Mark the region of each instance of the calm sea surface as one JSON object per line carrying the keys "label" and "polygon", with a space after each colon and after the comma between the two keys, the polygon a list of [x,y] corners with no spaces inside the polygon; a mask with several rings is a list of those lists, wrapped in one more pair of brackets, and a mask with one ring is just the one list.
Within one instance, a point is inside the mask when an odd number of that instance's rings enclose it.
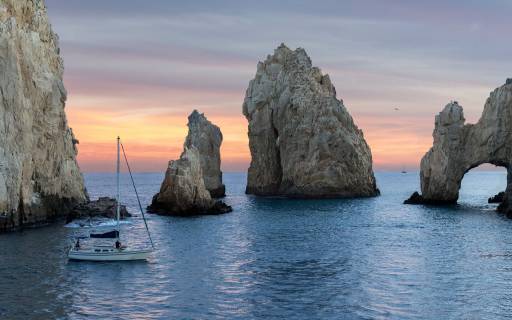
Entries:
{"label": "calm sea surface", "polygon": [[[88,230],[57,225],[21,232],[0,235],[0,319],[211,319],[215,318],[262,319],[502,319],[512,317],[512,221],[494,212],[494,206],[486,204],[486,198],[506,188],[505,172],[474,172],[468,173],[464,179],[459,205],[447,208],[402,205],[402,201],[419,187],[418,174],[376,173],[382,196],[370,199],[342,200],[305,200],[265,199],[244,195],[245,174],[224,174],[228,195],[225,200],[235,211],[227,215],[180,218],[149,215],[149,225],[157,247],[156,252],[149,262],[127,263],[99,263],[67,262],[66,247],[72,237]],[[91,197],[115,194],[114,174],[87,174],[85,178]],[[135,178],[145,206],[159,187],[163,174],[137,174]],[[137,216],[122,226],[122,236],[133,245],[143,245],[147,239],[141,218]],[[124,175],[123,192],[130,211],[136,214],[137,206],[129,182]]]}

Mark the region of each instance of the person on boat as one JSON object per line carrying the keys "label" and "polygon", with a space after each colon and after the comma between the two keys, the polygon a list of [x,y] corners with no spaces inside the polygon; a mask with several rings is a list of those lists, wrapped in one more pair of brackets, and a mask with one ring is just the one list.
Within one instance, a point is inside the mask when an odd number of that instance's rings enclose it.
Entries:
{"label": "person on boat", "polygon": [[79,238],[77,238],[77,240],[75,244],[75,249],[78,249],[76,250],[80,249],[80,245]]}
{"label": "person on boat", "polygon": [[118,240],[116,240],[115,245],[116,249],[121,249],[121,242]]}

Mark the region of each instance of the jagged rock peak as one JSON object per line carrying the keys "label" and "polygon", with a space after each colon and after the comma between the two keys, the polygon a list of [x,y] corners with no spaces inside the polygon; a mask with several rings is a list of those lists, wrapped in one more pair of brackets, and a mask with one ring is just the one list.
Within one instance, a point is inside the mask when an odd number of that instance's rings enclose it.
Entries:
{"label": "jagged rock peak", "polygon": [[456,101],[452,101],[444,107],[444,108],[436,117],[435,124],[436,128],[454,125],[459,126],[463,126],[465,121],[463,109]]}
{"label": "jagged rock peak", "polygon": [[248,174],[247,193],[261,195],[283,195],[295,197],[340,197],[373,196],[378,194],[372,168],[372,159],[370,150],[364,139],[362,131],[358,129],[342,102],[336,98],[336,91],[328,75],[324,75],[319,68],[312,66],[311,60],[304,49],[291,50],[282,43],[264,62],[259,62],[255,78],[249,82],[243,106],[243,113],[249,122],[249,142],[252,159]]}
{"label": "jagged rock peak", "polygon": [[179,159],[170,161],[162,184],[159,192],[154,196],[151,204],[148,208],[149,212],[167,215],[182,215],[213,214],[223,213],[231,211],[230,207],[219,201],[213,200],[205,186],[201,167],[200,154],[198,150],[195,146],[185,147]]}
{"label": "jagged rock peak", "polygon": [[212,197],[223,197],[225,194],[225,187],[222,180],[220,149],[223,138],[220,128],[207,120],[203,113],[194,110],[188,117],[188,126],[189,130],[184,146],[189,148],[193,146],[197,148],[199,153],[204,182],[206,188],[210,193]]}
{"label": "jagged rock peak", "polygon": [[507,168],[508,174],[508,183],[503,201],[499,209],[509,213],[512,194],[512,84],[507,78],[506,83],[492,92],[487,100],[481,117],[476,124],[465,124],[463,109],[457,102],[450,102],[435,118],[435,128],[433,134],[434,142],[432,147],[421,160],[421,167],[420,174],[422,197],[420,202],[429,203],[455,203],[458,199],[462,178],[467,171],[484,163],[489,163]]}
{"label": "jagged rock peak", "polygon": [[0,0],[0,68],[2,76],[0,80],[0,113],[4,119],[0,123],[0,231],[15,229],[22,226],[48,222],[67,215],[73,206],[88,199],[76,159],[76,151],[73,133],[68,126],[64,109],[67,94],[63,84],[63,62],[59,55],[58,36],[52,32],[43,0]]}

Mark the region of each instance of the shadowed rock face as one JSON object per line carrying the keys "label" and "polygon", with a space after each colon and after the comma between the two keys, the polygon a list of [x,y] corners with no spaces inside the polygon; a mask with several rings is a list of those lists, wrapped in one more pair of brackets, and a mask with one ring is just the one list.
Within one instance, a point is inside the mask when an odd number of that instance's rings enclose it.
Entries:
{"label": "shadowed rock face", "polygon": [[372,169],[372,159],[370,150],[364,139],[362,131],[357,128],[341,100],[336,99],[336,92],[328,75],[323,75],[319,69],[312,66],[311,60],[303,49],[290,50],[283,44],[275,50],[274,55],[269,55],[265,61],[258,64],[256,76],[249,84],[243,106],[243,112],[249,122],[249,142],[252,159],[248,173],[246,193],[260,195],[283,195],[293,197],[345,197],[374,196],[379,194]]}
{"label": "shadowed rock face", "polygon": [[15,0],[0,0],[0,113],[2,120],[0,124],[0,231],[16,229],[22,226],[47,222],[67,215],[75,204],[88,200],[81,174],[75,158],[77,151],[72,131],[68,126],[64,110],[66,94],[62,79],[63,71],[63,62],[59,55],[58,36],[52,32],[43,1]]}
{"label": "shadowed rock face", "polygon": [[[87,202],[79,204],[68,214],[66,218],[67,224],[75,219],[91,218],[98,217],[105,217],[113,219],[116,219],[117,209],[116,205],[118,200],[108,197],[100,197],[96,200]],[[131,215],[127,210],[125,205],[120,205],[120,218],[132,217]]]}
{"label": "shadowed rock face", "polygon": [[219,127],[208,121],[204,115],[195,109],[188,118],[188,125],[189,131],[184,145],[189,148],[195,146],[199,152],[201,165],[205,187],[209,191],[211,196],[215,198],[225,196],[225,187],[222,181],[222,173],[220,169],[221,162],[220,153],[220,148],[223,137]]}
{"label": "shadowed rock face", "polygon": [[148,207],[148,211],[165,215],[187,215],[210,214],[217,214],[231,211],[231,208],[223,203],[212,199],[204,183],[199,152],[195,146],[189,148],[185,146],[184,150],[179,159],[170,161],[167,171],[159,192],[153,197],[152,204]]}
{"label": "shadowed rock face", "polygon": [[498,88],[491,93],[485,104],[481,119],[475,124],[465,124],[465,120],[462,107],[456,102],[449,103],[435,118],[434,144],[421,160],[421,169],[420,173],[422,196],[425,203],[455,203],[458,199],[462,178],[467,171],[484,163],[489,163],[507,168],[508,172],[507,187],[501,208],[502,211],[508,211],[512,193],[512,177],[511,173],[512,151],[512,84],[508,79],[506,84]]}
{"label": "shadowed rock face", "polygon": [[502,203],[504,200],[505,196],[505,192],[499,192],[499,193],[489,198],[488,199],[488,203]]}

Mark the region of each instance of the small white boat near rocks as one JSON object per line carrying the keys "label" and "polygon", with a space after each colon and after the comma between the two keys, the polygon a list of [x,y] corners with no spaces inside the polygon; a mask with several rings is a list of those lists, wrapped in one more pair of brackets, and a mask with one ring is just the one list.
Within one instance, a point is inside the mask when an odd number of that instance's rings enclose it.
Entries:
{"label": "small white boat near rocks", "polygon": [[125,261],[144,260],[148,259],[150,255],[153,251],[152,249],[142,250],[132,250],[121,248],[117,248],[110,246],[96,246],[89,249],[77,249],[73,248],[69,251],[68,256],[70,260],[93,261]]}
{"label": "small white boat near rocks", "polygon": [[[144,214],[128,161],[119,137],[117,139],[117,178],[116,217],[116,221],[115,230],[101,233],[90,233],[88,237],[77,237],[74,244],[70,249],[68,253],[69,260],[88,261],[125,261],[144,260],[148,259],[154,250],[154,246]],[[120,238],[120,148],[123,148],[123,153],[138,202],[151,245],[151,248],[129,248],[121,243]],[[80,245],[80,239],[91,238],[104,239],[109,242],[115,240],[114,244],[108,245],[103,244],[88,247]]]}

